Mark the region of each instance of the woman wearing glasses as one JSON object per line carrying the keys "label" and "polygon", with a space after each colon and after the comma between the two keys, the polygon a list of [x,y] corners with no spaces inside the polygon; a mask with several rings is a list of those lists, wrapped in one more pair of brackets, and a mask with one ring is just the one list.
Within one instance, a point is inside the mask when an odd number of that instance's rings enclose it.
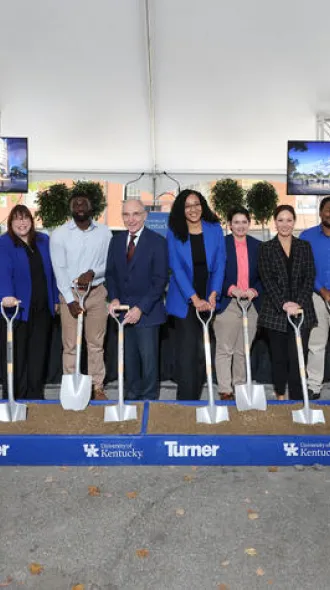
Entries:
{"label": "woman wearing glasses", "polygon": [[[200,398],[205,378],[205,358],[203,344],[202,326],[196,315],[196,309],[200,312],[209,312],[215,309],[217,296],[221,294],[226,257],[223,233],[217,217],[210,209],[204,197],[199,192],[187,189],[180,192],[173,204],[169,219],[169,227],[167,237],[169,253],[169,263],[171,272],[166,305],[168,314],[174,316],[176,344],[176,362],[177,400],[196,400]],[[210,328],[211,345],[215,343],[213,328]]]}

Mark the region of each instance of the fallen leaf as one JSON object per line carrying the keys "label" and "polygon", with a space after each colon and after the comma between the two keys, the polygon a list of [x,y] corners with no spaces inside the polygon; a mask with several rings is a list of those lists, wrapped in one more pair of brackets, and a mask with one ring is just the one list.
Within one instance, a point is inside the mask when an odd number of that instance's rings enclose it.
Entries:
{"label": "fallen leaf", "polygon": [[28,567],[31,574],[34,575],[40,575],[44,568],[43,567],[43,566],[38,563],[30,563]]}
{"label": "fallen leaf", "polygon": [[184,516],[185,512],[186,511],[182,508],[178,508],[176,511],[176,515],[179,517]]}
{"label": "fallen leaf", "polygon": [[265,571],[260,567],[258,568],[257,568],[256,572],[257,576],[263,576],[265,575]]}
{"label": "fallen leaf", "polygon": [[93,496],[100,496],[100,492],[101,494],[99,487],[95,486],[89,486],[88,489],[88,495]]}
{"label": "fallen leaf", "polygon": [[226,561],[221,562],[221,566],[223,567],[227,567],[230,563],[230,561],[228,560],[224,560]]}
{"label": "fallen leaf", "polygon": [[197,466],[192,466],[191,469],[193,471],[197,471]]}
{"label": "fallen leaf", "polygon": [[82,584],[76,584],[78,585],[74,585],[72,588],[72,590],[84,590],[85,586]]}
{"label": "fallen leaf", "polygon": [[147,549],[139,549],[137,550],[136,551],[136,556],[142,559],[149,557],[149,550]]}
{"label": "fallen leaf", "polygon": [[51,476],[47,476],[45,479],[45,483],[50,483],[54,481],[54,478]]}
{"label": "fallen leaf", "polygon": [[2,582],[0,582],[0,587],[7,587],[13,582],[13,578],[11,576],[7,576],[6,580],[5,580]]}
{"label": "fallen leaf", "polygon": [[184,481],[190,482],[194,479],[193,476],[189,475],[185,475],[183,479],[184,479]]}
{"label": "fallen leaf", "polygon": [[61,466],[60,469],[62,471],[68,471],[69,469],[69,467],[67,466]]}
{"label": "fallen leaf", "polygon": [[222,583],[218,585],[218,590],[229,590],[230,587],[226,584],[225,584]]}
{"label": "fallen leaf", "polygon": [[279,467],[277,466],[269,466],[268,468],[268,472],[277,472],[279,471]]}
{"label": "fallen leaf", "polygon": [[251,520],[255,520],[259,518],[259,514],[251,509],[248,509],[248,518]]}
{"label": "fallen leaf", "polygon": [[270,578],[267,582],[267,584],[272,585],[273,584],[273,580],[271,579]]}
{"label": "fallen leaf", "polygon": [[250,556],[256,556],[257,554],[257,552],[255,548],[248,548],[244,550],[244,553]]}
{"label": "fallen leaf", "polygon": [[126,495],[129,499],[133,499],[137,497],[138,493],[137,491],[133,491],[131,492],[127,492]]}

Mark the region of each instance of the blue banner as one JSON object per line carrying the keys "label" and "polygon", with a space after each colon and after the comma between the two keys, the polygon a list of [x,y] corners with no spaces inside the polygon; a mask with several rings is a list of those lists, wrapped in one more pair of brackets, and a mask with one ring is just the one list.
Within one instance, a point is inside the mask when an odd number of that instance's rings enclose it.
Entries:
{"label": "blue banner", "polygon": [[167,233],[169,213],[152,211],[148,213],[148,215],[145,224],[149,229],[154,231],[160,234],[164,237],[166,237]]}

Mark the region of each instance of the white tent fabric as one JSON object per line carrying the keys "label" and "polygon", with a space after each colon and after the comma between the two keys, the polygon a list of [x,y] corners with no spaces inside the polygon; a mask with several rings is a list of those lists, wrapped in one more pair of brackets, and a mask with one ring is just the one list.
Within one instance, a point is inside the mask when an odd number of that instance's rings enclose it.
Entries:
{"label": "white tent fabric", "polygon": [[[120,171],[129,172],[158,169],[176,173],[194,173],[284,174],[286,166],[286,143],[288,139],[312,139],[316,137],[316,113],[330,110],[330,40],[329,29],[330,5],[328,0],[268,0],[94,0],[13,0],[1,4],[0,62],[1,66],[0,95],[1,135],[28,136],[30,141],[30,168],[35,171],[87,172],[92,173]],[[149,23],[151,68],[148,63],[147,22]]]}

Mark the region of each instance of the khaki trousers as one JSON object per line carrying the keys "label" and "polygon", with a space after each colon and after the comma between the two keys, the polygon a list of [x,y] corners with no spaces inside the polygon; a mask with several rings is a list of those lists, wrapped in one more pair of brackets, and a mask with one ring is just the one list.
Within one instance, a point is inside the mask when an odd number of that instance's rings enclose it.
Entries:
{"label": "khaki trousers", "polygon": [[[246,368],[244,348],[242,317],[242,312],[234,297],[225,310],[220,314],[216,315],[214,326],[216,338],[216,352],[215,361],[219,393],[232,393],[235,385],[246,383]],[[252,303],[248,311],[248,324],[249,342],[251,346],[256,333],[257,321],[258,315]]]}
{"label": "khaki trousers", "polygon": [[319,393],[322,386],[324,375],[325,352],[328,338],[330,323],[330,314],[323,299],[320,295],[313,293],[313,301],[318,323],[318,325],[311,330],[308,347],[308,361],[307,365],[308,379],[308,388],[312,390],[315,393]]}
{"label": "khaki trousers", "polygon": [[[108,315],[106,301],[107,291],[103,285],[100,285],[91,290],[84,303],[85,312],[84,317],[84,330],[87,347],[88,357],[88,374],[92,376],[92,382],[95,389],[102,388],[105,376],[104,353],[103,347]],[[63,297],[60,294],[60,307],[62,330],[63,356],[63,370],[64,374],[73,374],[75,371],[77,320],[73,318]]]}

